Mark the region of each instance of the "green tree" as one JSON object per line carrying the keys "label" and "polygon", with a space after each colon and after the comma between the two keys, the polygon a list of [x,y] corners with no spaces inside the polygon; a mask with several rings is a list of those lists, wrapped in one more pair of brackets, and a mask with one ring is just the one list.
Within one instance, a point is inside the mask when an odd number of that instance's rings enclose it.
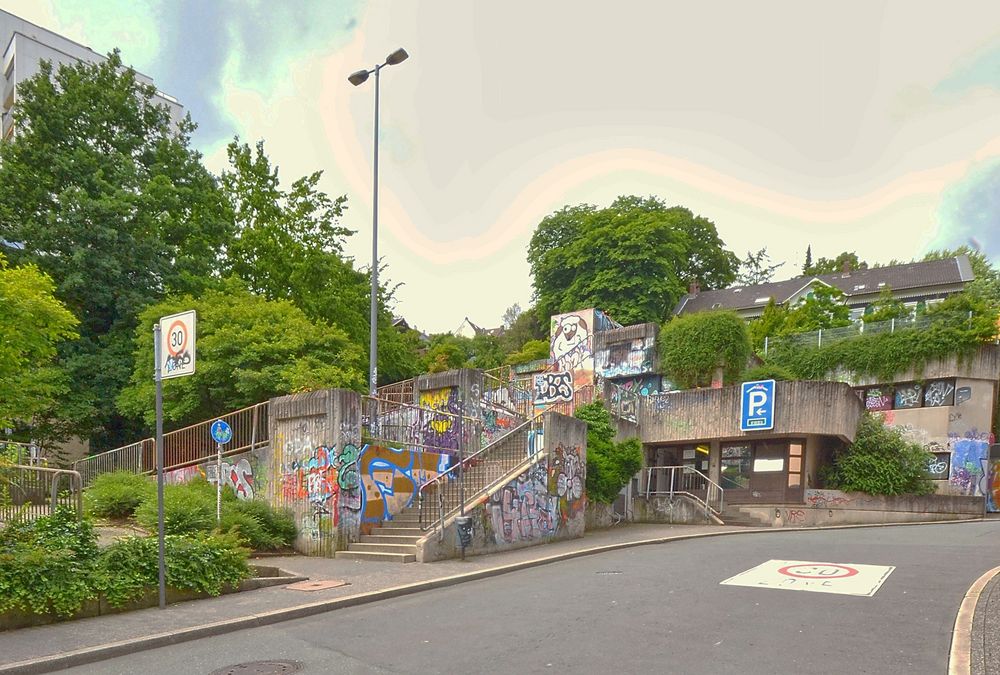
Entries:
{"label": "green tree", "polygon": [[[354,267],[343,255],[343,240],[353,232],[339,224],[346,207],[346,197],[331,198],[317,187],[323,173],[318,171],[295,180],[288,191],[282,188],[277,167],[272,166],[261,141],[253,148],[236,138],[227,148],[230,166],[221,179],[223,192],[237,223],[233,240],[227,250],[226,269],[246,281],[250,290],[269,299],[290,299],[312,319],[324,319],[345,330],[367,360],[370,323],[370,275]],[[379,382],[383,384],[411,377],[418,372],[417,335],[401,332],[392,326],[392,316],[388,306],[392,300],[392,290],[383,284],[379,293],[378,333],[379,343]]]}
{"label": "green tree", "polygon": [[777,336],[783,334],[785,323],[788,318],[788,309],[783,305],[778,304],[771,298],[759,318],[752,320],[748,325],[748,330],[754,350],[762,353],[764,346],[765,338],[772,339]]}
{"label": "green tree", "polygon": [[771,264],[770,257],[764,247],[755,252],[747,251],[747,257],[742,261],[734,284],[740,286],[748,286],[762,284],[771,281],[775,273],[784,263]]}
{"label": "green tree", "polygon": [[516,365],[549,358],[550,354],[550,345],[548,340],[530,340],[522,345],[521,349],[511,353],[506,357],[506,362],[512,365]]}
{"label": "green tree", "polygon": [[885,286],[881,290],[877,299],[869,305],[865,312],[864,319],[865,322],[874,322],[905,319],[910,316],[910,310],[906,308],[903,302],[895,298],[889,286]]}
{"label": "green tree", "polygon": [[811,249],[811,245],[807,245],[807,250],[805,256],[805,261],[803,267],[803,275],[808,274],[808,270],[811,268],[813,263]]}
{"label": "green tree", "polygon": [[538,309],[541,317],[584,307],[599,307],[624,324],[648,321],[661,321],[669,314],[691,280],[698,280],[707,288],[723,288],[735,279],[738,260],[724,245],[712,222],[682,207],[668,207],[660,198],[619,197],[609,207],[602,209],[588,205],[566,207],[542,220],[532,237],[528,252]]}
{"label": "green tree", "polygon": [[520,313],[514,321],[500,337],[503,350],[509,355],[519,352],[523,349],[528,342],[540,340],[545,341],[547,351],[549,321],[540,321],[539,313],[535,307],[531,307]]}
{"label": "green tree", "polygon": [[735,382],[746,367],[752,352],[746,323],[734,312],[724,311],[708,311],[677,317],[664,325],[661,331],[659,344],[660,360],[669,379],[682,388],[704,387],[710,385],[717,369],[722,367],[724,382]]}
{"label": "green tree", "polygon": [[453,335],[449,333],[431,335],[428,348],[421,360],[422,370],[429,373],[441,372],[464,367],[473,355],[472,339]]}
{"label": "green tree", "polygon": [[197,371],[193,376],[168,380],[164,383],[164,419],[177,425],[193,423],[279,395],[328,387],[363,388],[364,379],[360,351],[342,330],[319,320],[312,320],[288,300],[268,300],[247,291],[237,279],[231,279],[221,289],[208,291],[196,298],[188,296],[168,299],[151,306],[142,313],[134,337],[136,367],[129,384],[118,397],[118,404],[123,413],[143,418],[148,426],[154,423],[154,384],[148,372],[153,356],[149,328],[162,316],[190,309],[198,311]]}
{"label": "green tree", "polygon": [[995,314],[1000,310],[1000,270],[980,251],[967,246],[961,246],[954,249],[946,250],[931,251],[924,256],[923,261],[950,258],[963,254],[969,257],[975,279],[966,286],[966,292],[984,302],[989,309]]}
{"label": "green tree", "polygon": [[12,427],[52,413],[59,398],[67,392],[68,388],[64,372],[55,365],[56,345],[61,341],[78,337],[75,328],[79,322],[54,295],[54,282],[34,265],[9,267],[4,256],[0,253],[0,375],[0,427]]}
{"label": "green tree", "polygon": [[829,259],[822,257],[818,258],[814,264],[808,264],[811,259],[811,251],[807,251],[807,265],[804,267],[803,274],[809,276],[837,273],[844,269],[845,264],[853,271],[869,269],[868,263],[859,259],[856,253],[852,252],[843,252],[833,259]]}
{"label": "green tree", "polygon": [[641,468],[643,459],[641,444],[635,437],[618,443],[614,443],[615,430],[612,423],[610,414],[601,401],[597,401],[577,407],[574,415],[587,423],[587,463],[586,486],[588,499],[603,503],[612,503],[620,491]]}
{"label": "green tree", "polygon": [[850,325],[850,309],[843,303],[844,293],[835,287],[817,283],[806,297],[795,307],[789,311],[785,321],[783,330],[785,334],[804,332]]}
{"label": "green tree", "polygon": [[117,444],[134,433],[127,420],[115,415],[113,401],[132,371],[131,342],[139,310],[169,292],[197,292],[213,280],[219,254],[229,235],[230,219],[214,180],[190,145],[191,121],[173,124],[166,108],[153,103],[154,87],[140,83],[115,51],[103,63],[62,65],[57,70],[43,62],[36,77],[18,84],[18,102],[14,112],[17,133],[12,142],[0,144],[0,239],[24,245],[10,253],[13,264],[34,263],[54,280],[57,296],[79,320],[80,339],[61,343],[60,355],[69,377],[75,417],[72,431],[92,437],[98,447]]}
{"label": "green tree", "polygon": [[918,444],[907,440],[899,429],[885,425],[882,417],[865,413],[859,422],[855,439],[849,447],[835,455],[832,467],[826,471],[824,478],[828,487],[850,491],[860,491],[875,495],[928,494],[935,492],[927,467],[934,456]]}

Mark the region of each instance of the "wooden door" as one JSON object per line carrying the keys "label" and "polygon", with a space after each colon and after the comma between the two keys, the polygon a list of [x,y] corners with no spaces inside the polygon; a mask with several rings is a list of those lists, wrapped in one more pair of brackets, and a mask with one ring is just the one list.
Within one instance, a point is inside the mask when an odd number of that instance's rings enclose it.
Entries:
{"label": "wooden door", "polygon": [[787,479],[787,463],[788,446],[786,441],[762,441],[755,444],[752,469],[750,479],[750,486],[756,500],[784,502]]}

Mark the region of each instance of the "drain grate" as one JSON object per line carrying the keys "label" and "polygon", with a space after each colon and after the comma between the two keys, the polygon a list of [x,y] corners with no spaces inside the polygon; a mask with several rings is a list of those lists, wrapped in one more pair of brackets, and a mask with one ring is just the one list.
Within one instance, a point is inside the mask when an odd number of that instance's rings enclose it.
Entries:
{"label": "drain grate", "polygon": [[210,675],[285,675],[298,672],[303,669],[303,663],[295,661],[273,661],[267,660],[242,663],[217,669],[211,672]]}
{"label": "drain grate", "polygon": [[597,571],[596,574],[601,575],[620,575],[624,573],[622,571],[614,570],[608,570],[606,571]]}

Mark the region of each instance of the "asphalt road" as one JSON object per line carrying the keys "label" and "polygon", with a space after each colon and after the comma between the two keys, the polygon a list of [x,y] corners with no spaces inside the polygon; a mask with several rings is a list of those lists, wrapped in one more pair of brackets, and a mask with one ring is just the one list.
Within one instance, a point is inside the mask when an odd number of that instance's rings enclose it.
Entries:
{"label": "asphalt road", "polygon": [[[158,649],[73,669],[74,673],[202,674],[237,663],[267,659],[300,661],[305,673],[529,673],[544,672],[607,673],[838,673],[945,673],[955,614],[967,589],[980,574],[1000,563],[1000,521],[961,524],[738,535],[641,547],[592,556],[299,620]],[[873,597],[720,585],[721,581],[771,559],[896,566]]]}

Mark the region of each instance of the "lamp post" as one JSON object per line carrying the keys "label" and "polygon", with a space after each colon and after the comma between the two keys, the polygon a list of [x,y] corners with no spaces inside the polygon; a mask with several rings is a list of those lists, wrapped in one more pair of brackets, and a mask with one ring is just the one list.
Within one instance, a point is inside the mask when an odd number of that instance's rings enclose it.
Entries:
{"label": "lamp post", "polygon": [[387,66],[396,65],[407,59],[408,55],[404,49],[400,48],[390,54],[382,64],[377,64],[372,70],[360,70],[350,75],[347,80],[354,86],[362,85],[373,73],[375,78],[374,131],[373,192],[373,232],[371,278],[370,327],[370,337],[369,394],[375,396],[377,389],[377,359],[378,265],[377,245],[378,233],[378,161],[379,107],[379,82],[381,69]]}

